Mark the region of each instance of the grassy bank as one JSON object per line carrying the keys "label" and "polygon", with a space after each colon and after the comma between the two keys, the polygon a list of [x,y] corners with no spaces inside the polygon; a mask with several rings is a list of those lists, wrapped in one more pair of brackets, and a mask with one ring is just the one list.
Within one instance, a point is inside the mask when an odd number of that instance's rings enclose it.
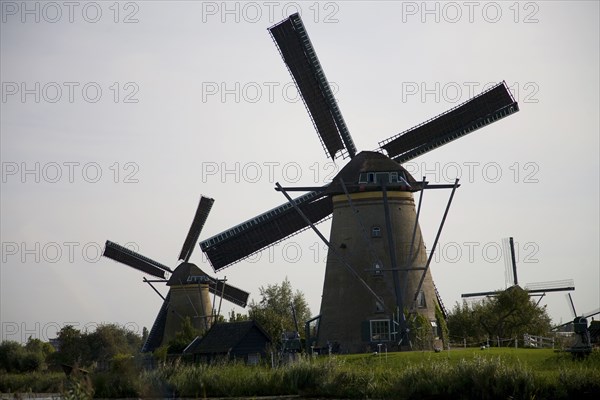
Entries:
{"label": "grassy bank", "polygon": [[0,373],[0,393],[58,393],[65,377],[65,374],[61,372],[35,372],[31,373],[22,373],[18,374],[14,373],[8,373],[4,374]]}
{"label": "grassy bank", "polygon": [[394,353],[386,355],[357,355],[305,360],[278,369],[245,367],[240,365],[214,367],[198,366],[165,367],[148,373],[143,378],[147,388],[161,389],[186,397],[220,396],[224,397],[282,395],[294,395],[343,398],[395,398],[416,399],[425,398],[479,399],[516,398],[522,399],[545,398],[569,398],[585,396],[592,393],[600,394],[600,354],[596,353],[585,361],[575,361],[568,355],[545,350],[533,350],[495,349],[486,351],[474,350],[463,350],[439,353],[426,352]]}
{"label": "grassy bank", "polygon": [[[494,349],[484,350],[466,349],[440,353],[426,352],[412,352],[375,355],[354,355],[303,359],[293,364],[277,368],[265,366],[252,367],[236,364],[214,366],[192,365],[167,365],[154,370],[141,372],[124,365],[117,371],[93,374],[91,378],[97,397],[169,397],[174,396],[195,398],[210,397],[231,397],[285,395],[343,398],[418,399],[422,398],[475,399],[515,398],[522,399],[563,399],[588,396],[592,398],[600,394],[600,353],[596,352],[585,360],[574,360],[567,354],[558,354],[550,350]],[[6,376],[0,379],[0,391],[6,392]],[[43,388],[38,391],[53,391]]]}

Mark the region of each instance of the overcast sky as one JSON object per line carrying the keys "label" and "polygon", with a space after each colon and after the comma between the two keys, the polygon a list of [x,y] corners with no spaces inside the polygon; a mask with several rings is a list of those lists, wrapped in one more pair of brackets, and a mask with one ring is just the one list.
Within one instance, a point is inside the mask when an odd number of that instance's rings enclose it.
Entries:
{"label": "overcast sky", "polygon": [[[276,181],[285,186],[324,185],[348,160],[328,160],[267,29],[298,9],[359,150],[376,150],[378,142],[450,109],[494,83],[506,80],[522,111],[404,165],[416,177],[443,184],[461,178],[431,270],[446,307],[451,308],[464,292],[503,289],[506,285],[501,238],[515,237],[520,283],[574,279],[573,299],[580,314],[600,306],[599,213],[599,2],[359,2],[118,2],[2,2],[1,55],[1,305],[2,339],[26,340],[29,335],[46,339],[67,322],[86,329],[103,322],[126,324],[132,329],[150,328],[162,301],[143,281],[140,272],[100,256],[106,239],[129,245],[150,258],[174,267],[201,194],[216,200],[201,236],[202,240],[284,202],[284,197],[273,189]],[[318,313],[327,251],[313,232],[307,231],[215,275],[247,291],[258,301],[258,287],[280,282],[286,277],[306,295],[313,315]],[[424,196],[421,229],[430,250],[450,192],[429,190]],[[555,323],[572,318],[563,293],[553,293],[542,299]],[[191,260],[207,272],[214,273],[197,245]],[[327,234],[331,226],[327,221],[318,227]],[[224,302],[221,310],[227,312],[235,307]]]}

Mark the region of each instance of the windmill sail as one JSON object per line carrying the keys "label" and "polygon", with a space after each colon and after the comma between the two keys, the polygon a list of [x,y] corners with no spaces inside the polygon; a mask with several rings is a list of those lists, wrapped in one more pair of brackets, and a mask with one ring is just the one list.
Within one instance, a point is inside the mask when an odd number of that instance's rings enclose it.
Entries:
{"label": "windmill sail", "polygon": [[202,230],[214,201],[213,199],[202,196],[199,203],[193,220],[179,256],[179,260],[182,260],[188,262],[193,250]]}
{"label": "windmill sail", "polygon": [[505,282],[506,288],[515,285],[515,278],[516,266],[512,261],[511,252],[513,251],[511,248],[511,243],[509,238],[502,238],[503,255],[503,259],[505,267]]}
{"label": "windmill sail", "polygon": [[165,272],[172,272],[172,270],[168,267],[151,259],[110,241],[106,241],[105,250],[103,254],[104,256],[156,277],[164,279],[165,277]]}
{"label": "windmill sail", "polygon": [[245,291],[235,287],[227,284],[220,280],[213,280],[212,283],[209,283],[209,291],[214,294],[218,296],[222,296],[222,298],[242,307],[246,307],[249,295],[249,293]]}
{"label": "windmill sail", "polygon": [[575,290],[574,282],[573,279],[566,279],[564,280],[542,282],[527,283],[524,288],[528,293],[543,293],[552,292],[567,291],[571,291]]}
{"label": "windmill sail", "polygon": [[145,342],[142,348],[142,353],[149,352],[153,351],[160,346],[163,340],[167,317],[170,300],[171,293],[169,292],[163,302],[151,329]]}
{"label": "windmill sail", "polygon": [[[566,293],[565,297],[569,306],[573,319],[583,318],[585,319],[593,317],[596,315],[600,314],[600,308],[595,309],[587,312],[580,315],[577,312],[574,304],[573,299],[570,293]],[[557,325],[552,328],[552,331],[556,331],[558,329],[568,325],[573,324],[573,320]]]}
{"label": "windmill sail", "polygon": [[386,151],[389,157],[399,163],[403,163],[503,118],[520,110],[504,81],[495,86],[464,103],[438,116],[415,127],[407,130],[380,143],[381,149]]}
{"label": "windmill sail", "polygon": [[577,314],[572,297],[570,293],[567,293],[567,299],[571,309],[572,315],[573,318],[577,317]]}
{"label": "windmill sail", "polygon": [[241,307],[245,307],[247,304],[249,293],[243,290],[233,286],[224,284],[224,281],[214,278],[205,273],[204,271],[194,264],[188,263],[182,263],[176,270],[167,283],[168,286],[196,283],[207,284],[209,292],[233,303]]}
{"label": "windmill sail", "polygon": [[278,48],[283,59],[287,66],[290,73],[293,78],[327,154],[334,159],[339,150],[346,150],[351,158],[356,154],[356,148],[348,130],[308,35],[299,15],[297,13],[270,28],[269,31]]}
{"label": "windmill sail", "polygon": [[[571,291],[575,290],[574,283],[572,279],[567,280],[553,281],[534,283],[530,283],[524,286],[523,290],[530,294],[537,294],[554,292],[567,291]],[[479,292],[471,293],[467,293],[461,294],[461,298],[481,297],[486,296],[493,296],[497,295],[503,291],[501,290],[497,290],[493,291]]]}
{"label": "windmill sail", "polygon": [[[210,238],[200,243],[201,249],[207,256],[214,269],[219,270],[244,259],[261,250],[274,244],[307,228],[308,226],[301,216],[296,212],[291,204],[286,203]],[[296,203],[308,217],[312,223],[319,223],[330,215],[333,207],[331,199],[322,192],[312,192],[295,199]]]}

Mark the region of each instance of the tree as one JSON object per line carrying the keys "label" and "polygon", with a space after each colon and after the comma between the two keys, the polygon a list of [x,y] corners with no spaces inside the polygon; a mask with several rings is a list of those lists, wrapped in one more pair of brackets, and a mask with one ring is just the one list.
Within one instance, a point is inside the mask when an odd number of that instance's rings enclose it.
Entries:
{"label": "tree", "polygon": [[46,367],[46,357],[54,351],[54,348],[48,343],[30,337],[26,345],[24,346],[17,342],[13,341],[5,341],[0,344],[0,369],[9,372],[31,372],[40,370]]}
{"label": "tree", "polygon": [[181,354],[186,347],[198,336],[203,336],[204,332],[197,330],[193,325],[189,316],[186,316],[181,325],[181,330],[176,333],[174,338],[169,342],[168,347],[168,354]]}
{"label": "tree", "polygon": [[50,359],[57,365],[63,364],[72,365],[76,364],[80,366],[88,365],[90,362],[90,347],[85,339],[85,335],[71,325],[65,325],[58,333],[57,337],[60,344],[60,349],[51,355]]}
{"label": "tree", "polygon": [[22,363],[22,370],[27,371],[35,371],[47,368],[46,360],[55,350],[53,346],[49,343],[36,338],[30,337],[24,347],[25,351],[25,356]]}
{"label": "tree", "polygon": [[44,359],[51,354],[55,352],[54,347],[50,343],[41,341],[40,339],[30,337],[27,342],[25,346],[25,350],[31,352],[38,353],[42,355]]}
{"label": "tree", "polygon": [[117,355],[124,355],[131,356],[137,354],[140,350],[141,344],[141,336],[127,329],[116,324],[103,324],[98,326],[94,332],[89,333],[80,331],[72,326],[67,325],[60,330],[58,334],[58,340],[60,344],[60,349],[49,357],[55,364],[62,364],[84,366],[89,366],[95,362],[109,362]]}
{"label": "tree", "polygon": [[310,319],[311,313],[303,293],[299,291],[294,292],[288,279],[286,278],[281,284],[268,285],[259,289],[261,300],[257,303],[253,301],[249,306],[249,318],[258,322],[261,326],[271,337],[276,342],[281,341],[281,334],[285,331],[297,331],[293,316],[292,303],[295,314],[299,332],[303,337],[303,330],[304,322]]}
{"label": "tree", "polygon": [[148,331],[147,327],[144,326],[142,332],[142,336],[141,343],[144,344],[146,342],[149,335],[149,331]]}
{"label": "tree", "polygon": [[228,322],[236,322],[247,321],[250,319],[248,315],[247,314],[235,313],[236,312],[232,309],[230,313],[228,315],[229,317]]}
{"label": "tree", "polygon": [[20,343],[13,341],[3,341],[0,345],[0,370],[3,370],[9,373],[14,372],[20,372],[21,368],[21,361],[24,356],[24,350]]}
{"label": "tree", "polygon": [[503,338],[512,338],[516,336],[521,336],[526,333],[537,335],[542,335],[548,332],[551,326],[551,321],[546,312],[545,307],[538,307],[526,291],[517,286],[514,286],[502,292],[490,302],[490,311],[480,316],[480,323],[488,335]]}
{"label": "tree", "polygon": [[486,333],[481,325],[478,321],[480,315],[484,314],[484,301],[481,302],[470,304],[465,301],[461,304],[456,304],[454,308],[449,314],[447,320],[447,324],[450,335],[455,337],[466,338],[473,342],[480,342],[486,339]]}
{"label": "tree", "polygon": [[137,334],[127,329],[116,324],[100,324],[94,332],[84,335],[83,339],[87,342],[90,352],[89,356],[91,361],[97,361],[106,362],[112,360],[115,355],[133,355],[139,352],[142,344],[141,337]]}
{"label": "tree", "polygon": [[544,307],[537,306],[526,291],[517,286],[513,286],[494,297],[482,300],[481,302],[470,305],[465,302],[461,307],[458,303],[448,317],[448,325],[451,335],[467,338],[471,341],[481,342],[489,338],[511,339],[517,337],[521,337],[525,334],[540,335],[546,334],[550,329],[551,321]]}

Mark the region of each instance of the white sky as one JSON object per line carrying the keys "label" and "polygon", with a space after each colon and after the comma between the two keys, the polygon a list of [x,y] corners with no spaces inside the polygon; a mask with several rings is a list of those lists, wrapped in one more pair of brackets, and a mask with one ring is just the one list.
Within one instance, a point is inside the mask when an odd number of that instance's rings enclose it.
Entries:
{"label": "white sky", "polygon": [[[281,2],[226,3],[188,1],[86,2],[28,2],[29,14],[19,2],[2,1],[1,46],[1,236],[2,250],[0,307],[3,339],[24,340],[31,335],[45,339],[68,322],[82,328],[105,322],[126,324],[133,329],[151,326],[162,301],[142,280],[142,273],[97,255],[107,239],[123,244],[132,242],[142,254],[174,267],[201,193],[216,201],[200,239],[206,238],[284,202],[283,195],[272,190],[277,180],[284,186],[323,185],[335,170],[323,151],[302,103],[296,100],[290,77],[266,29],[300,7],[309,33],[356,144],[362,150],[376,149],[379,141],[437,115],[480,92],[486,84],[505,80],[513,90],[522,111],[405,165],[418,178],[425,174],[431,183],[452,182],[458,173],[462,184],[455,197],[431,272],[448,309],[460,299],[460,293],[505,288],[504,262],[497,254],[503,237],[514,236],[517,243],[519,280],[523,283],[574,278],[574,301],[579,313],[600,307],[599,216],[599,2],[430,2]],[[314,233],[307,231],[263,253],[253,261],[240,262],[216,275],[248,291],[258,300],[258,287],[289,278],[294,288],[304,291],[314,316],[319,310],[326,252]],[[430,191],[425,194],[421,227],[430,249],[450,191]],[[542,299],[555,323],[572,317],[563,294],[557,293]],[[191,260],[209,273],[212,269],[197,246]],[[330,225],[324,222],[319,229],[328,234]],[[223,302],[225,313],[235,307]]]}

